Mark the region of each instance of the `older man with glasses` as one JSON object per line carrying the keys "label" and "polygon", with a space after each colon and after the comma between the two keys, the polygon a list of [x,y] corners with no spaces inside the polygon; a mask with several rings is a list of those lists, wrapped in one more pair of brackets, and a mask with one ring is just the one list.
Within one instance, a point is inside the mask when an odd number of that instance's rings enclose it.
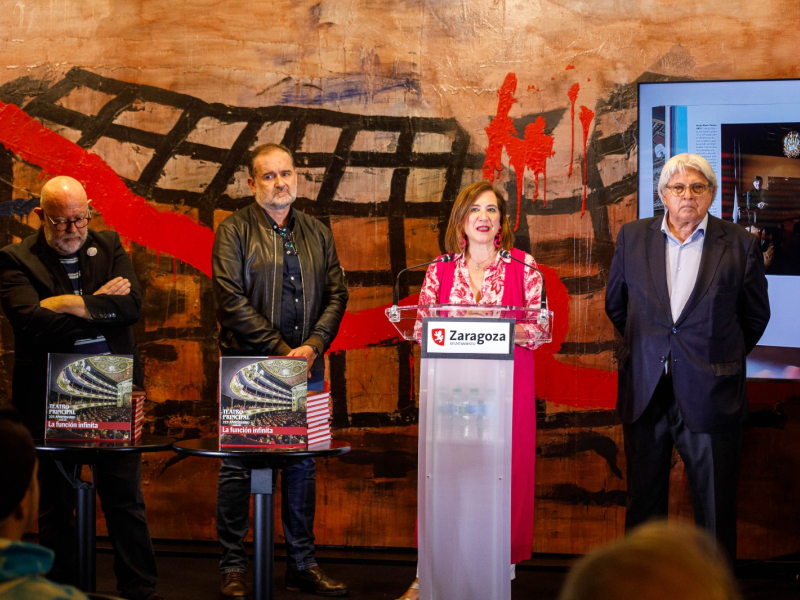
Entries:
{"label": "older man with glasses", "polygon": [[708,214],[717,190],[717,179],[709,163],[697,154],[682,154],[672,157],[663,167],[658,188],[666,214],[625,224],[620,231],[606,289],[606,313],[625,340],[618,354],[618,391],[617,410],[622,420],[627,466],[627,531],[653,517],[667,517],[669,478],[673,446],[682,457],[690,483],[696,523],[717,537],[732,561],[736,556],[736,491],[740,464],[742,424],[748,415],[745,383],[746,357],[764,333],[770,314],[763,257],[758,239],[740,226]]}
{"label": "older man with glasses", "polygon": [[[0,250],[0,303],[14,331],[15,343],[12,401],[35,437],[43,437],[45,418],[46,380],[48,353],[125,354],[134,355],[134,383],[143,385],[141,366],[131,327],[139,318],[141,293],[130,258],[114,231],[93,231],[87,227],[91,216],[89,201],[81,184],[73,178],[61,176],[49,180],[42,189],[40,206],[34,210],[41,222],[40,230],[17,244],[12,244]],[[147,524],[141,482],[141,456],[124,454],[105,459],[95,466],[96,486],[114,550],[114,567],[121,597],[136,600],[155,600],[157,572],[153,549]],[[50,459],[43,457],[40,462],[39,534],[41,544],[55,551],[55,563],[49,577],[63,583],[74,583],[74,490]]]}

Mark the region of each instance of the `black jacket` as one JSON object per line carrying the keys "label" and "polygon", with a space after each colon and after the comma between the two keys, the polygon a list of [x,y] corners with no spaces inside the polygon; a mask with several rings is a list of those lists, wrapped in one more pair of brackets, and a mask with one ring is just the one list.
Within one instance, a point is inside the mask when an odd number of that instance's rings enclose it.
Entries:
{"label": "black jacket", "polygon": [[[12,389],[12,402],[22,414],[26,425],[36,434],[43,433],[46,392],[47,353],[73,353],[73,342],[102,333],[114,354],[132,354],[134,358],[134,384],[143,385],[141,366],[131,327],[140,317],[141,292],[132,263],[116,232],[88,230],[86,241],[78,252],[84,301],[93,321],[67,314],[61,314],[39,307],[40,301],[49,297],[74,293],[66,271],[59,261],[59,255],[47,245],[42,229],[20,243],[8,245],[0,251],[0,303],[14,331],[15,349]],[[131,281],[130,295],[91,295],[101,286],[118,275]],[[91,247],[97,251],[91,257],[87,252]]]}
{"label": "black jacket", "polygon": [[726,222],[709,215],[699,270],[695,286],[678,320],[673,323],[667,283],[665,235],[661,230],[662,216],[626,223],[620,231],[606,289],[606,313],[625,339],[618,356],[618,393],[617,410],[625,424],[636,421],[648,405],[669,357],[675,397],[690,431],[711,433],[731,430],[747,417],[745,381],[746,356],[761,338],[769,320],[770,312],[763,257],[758,239],[738,225]]}
{"label": "black jacket", "polygon": [[[283,269],[283,241],[270,225],[263,209],[256,202],[226,218],[219,226],[216,232],[212,258],[213,287],[217,303],[217,313],[221,328],[219,344],[223,355],[266,356],[286,356],[291,349],[280,336],[281,300]],[[337,333],[346,307],[348,293],[330,229],[315,219],[295,210],[293,238],[301,265],[304,303],[303,345],[315,346],[320,355],[330,346]],[[314,362],[313,370],[323,369],[322,360]]]}

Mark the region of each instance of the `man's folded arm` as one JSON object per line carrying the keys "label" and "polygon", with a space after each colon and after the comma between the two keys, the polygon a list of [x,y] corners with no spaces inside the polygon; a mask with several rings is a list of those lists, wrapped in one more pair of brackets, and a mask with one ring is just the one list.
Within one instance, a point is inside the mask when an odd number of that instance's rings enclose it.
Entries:
{"label": "man's folded arm", "polygon": [[[140,315],[142,294],[132,261],[122,245],[117,234],[115,234],[112,272],[106,281],[102,281],[98,289],[84,288],[86,292],[82,297],[91,320],[100,325],[131,326],[139,320]],[[129,281],[130,287],[128,293],[120,293],[112,288],[111,293],[102,293],[104,288],[118,278]]]}
{"label": "man's folded arm", "polygon": [[75,340],[93,335],[96,331],[93,325],[86,320],[71,314],[55,312],[41,306],[39,296],[25,273],[6,254],[0,254],[0,302],[17,336],[23,336],[27,344],[47,346],[56,338],[68,340]]}

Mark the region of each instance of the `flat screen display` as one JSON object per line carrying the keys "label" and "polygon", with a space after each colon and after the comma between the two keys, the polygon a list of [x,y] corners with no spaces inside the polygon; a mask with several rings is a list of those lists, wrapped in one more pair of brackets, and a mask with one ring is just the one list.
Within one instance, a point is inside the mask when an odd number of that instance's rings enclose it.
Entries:
{"label": "flat screen display", "polygon": [[800,379],[800,80],[749,80],[639,83],[639,218],[650,217],[665,212],[657,191],[661,168],[670,157],[685,152],[700,154],[712,165],[720,184],[709,212],[715,216],[740,225],[759,237],[764,254],[772,316],[767,329],[759,344],[748,357],[747,374],[750,379]]}

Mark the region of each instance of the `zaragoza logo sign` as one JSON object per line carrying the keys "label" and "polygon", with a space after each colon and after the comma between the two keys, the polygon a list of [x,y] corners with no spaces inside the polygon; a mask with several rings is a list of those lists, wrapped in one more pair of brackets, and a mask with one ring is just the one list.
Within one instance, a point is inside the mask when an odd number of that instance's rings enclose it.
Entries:
{"label": "zaragoza logo sign", "polygon": [[514,330],[514,319],[453,318],[445,319],[431,317],[423,320],[424,334],[423,357],[481,358],[494,359],[513,358]]}

